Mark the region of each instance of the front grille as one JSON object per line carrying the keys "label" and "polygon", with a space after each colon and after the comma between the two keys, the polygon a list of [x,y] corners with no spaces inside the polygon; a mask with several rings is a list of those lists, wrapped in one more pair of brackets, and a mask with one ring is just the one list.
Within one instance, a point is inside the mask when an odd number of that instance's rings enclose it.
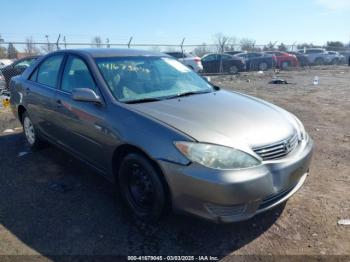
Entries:
{"label": "front grille", "polygon": [[279,159],[284,157],[288,154],[295,149],[298,144],[299,143],[297,134],[295,133],[294,135],[285,140],[272,144],[269,145],[256,148],[253,149],[255,153],[259,155],[263,160],[272,160]]}

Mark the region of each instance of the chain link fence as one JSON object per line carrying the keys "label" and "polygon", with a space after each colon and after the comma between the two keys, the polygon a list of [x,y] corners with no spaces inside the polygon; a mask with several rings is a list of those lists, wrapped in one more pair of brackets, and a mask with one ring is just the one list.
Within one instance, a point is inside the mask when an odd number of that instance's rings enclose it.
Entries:
{"label": "chain link fence", "polygon": [[[97,37],[93,38],[91,42],[68,42],[60,37],[54,42],[47,41],[37,42],[30,38],[23,42],[17,41],[4,41],[0,36],[0,59],[5,58],[15,61],[11,67],[4,67],[8,69],[1,69],[0,63],[0,93],[7,89],[9,81],[13,76],[21,74],[28,65],[38,56],[62,49],[91,48],[125,48],[149,50],[150,51],[167,53],[199,73],[208,75],[215,74],[236,74],[240,72],[247,71],[286,70],[298,69],[315,65],[336,65],[349,63],[350,47],[334,47],[330,48],[325,46],[309,46],[303,48],[295,44],[288,45],[272,43],[258,45],[253,41],[246,40],[236,44],[223,43],[219,41],[215,44],[184,44],[185,38],[178,44],[137,43],[131,38],[123,43],[117,43],[111,42],[107,39],[104,43]],[[310,51],[317,50],[313,53]]]}

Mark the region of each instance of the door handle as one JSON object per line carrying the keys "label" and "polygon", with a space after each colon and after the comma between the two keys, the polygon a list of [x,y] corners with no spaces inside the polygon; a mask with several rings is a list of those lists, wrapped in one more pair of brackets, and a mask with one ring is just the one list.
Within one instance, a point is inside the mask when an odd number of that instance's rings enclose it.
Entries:
{"label": "door handle", "polygon": [[62,106],[62,102],[59,98],[58,100],[56,100],[57,107],[61,107]]}

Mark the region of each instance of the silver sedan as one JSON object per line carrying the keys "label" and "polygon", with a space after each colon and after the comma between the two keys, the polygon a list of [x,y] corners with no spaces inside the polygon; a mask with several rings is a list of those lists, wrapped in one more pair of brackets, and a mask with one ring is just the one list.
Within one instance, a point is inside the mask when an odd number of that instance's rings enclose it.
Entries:
{"label": "silver sedan", "polygon": [[39,147],[44,140],[64,149],[97,170],[101,174],[116,183],[121,195],[134,214],[144,220],[157,220],[170,210],[182,211],[218,222],[233,222],[250,218],[287,200],[302,186],[308,174],[313,148],[313,142],[296,116],[274,105],[256,98],[235,92],[230,92],[213,85],[176,60],[164,54],[133,50],[99,49],[61,50],[37,59],[21,76],[13,77],[10,84],[12,109],[23,125],[28,144],[33,147]]}

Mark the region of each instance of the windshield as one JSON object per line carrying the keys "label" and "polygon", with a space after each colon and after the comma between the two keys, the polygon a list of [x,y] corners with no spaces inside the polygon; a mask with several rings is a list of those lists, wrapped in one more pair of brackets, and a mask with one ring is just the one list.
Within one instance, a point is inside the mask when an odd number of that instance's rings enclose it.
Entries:
{"label": "windshield", "polygon": [[101,58],[97,58],[96,62],[110,90],[117,99],[122,102],[128,102],[140,100],[147,101],[151,101],[151,99],[161,99],[172,98],[177,96],[181,96],[181,94],[192,93],[192,94],[213,91],[213,87],[207,82],[194,72],[183,64],[172,58],[164,57],[123,57]]}

